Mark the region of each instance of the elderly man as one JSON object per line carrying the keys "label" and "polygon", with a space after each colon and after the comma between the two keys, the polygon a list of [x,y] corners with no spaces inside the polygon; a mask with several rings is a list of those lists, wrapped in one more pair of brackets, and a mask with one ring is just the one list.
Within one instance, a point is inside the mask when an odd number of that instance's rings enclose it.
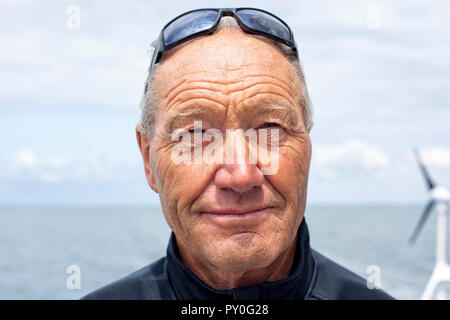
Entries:
{"label": "elderly man", "polygon": [[167,256],[120,280],[87,295],[86,299],[342,299],[390,299],[389,295],[378,289],[368,289],[366,281],[310,248],[308,230],[304,217],[311,150],[309,134],[312,124],[310,103],[292,32],[284,22],[270,13],[258,9],[241,8],[237,9],[203,9],[186,12],[165,25],[156,44],[142,102],[142,121],[136,128],[137,139],[144,163],[146,178],[151,188],[158,193],[165,219],[173,232],[167,250]]}

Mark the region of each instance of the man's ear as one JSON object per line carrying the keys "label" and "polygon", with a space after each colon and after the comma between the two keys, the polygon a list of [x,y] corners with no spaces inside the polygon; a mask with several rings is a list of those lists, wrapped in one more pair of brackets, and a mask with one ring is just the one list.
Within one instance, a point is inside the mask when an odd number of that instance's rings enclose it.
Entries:
{"label": "man's ear", "polygon": [[145,133],[143,133],[140,125],[139,122],[136,126],[136,135],[138,144],[144,163],[144,167],[147,180],[150,187],[158,194],[158,190],[154,175],[151,167],[150,160],[150,152],[149,154],[150,144],[148,138]]}

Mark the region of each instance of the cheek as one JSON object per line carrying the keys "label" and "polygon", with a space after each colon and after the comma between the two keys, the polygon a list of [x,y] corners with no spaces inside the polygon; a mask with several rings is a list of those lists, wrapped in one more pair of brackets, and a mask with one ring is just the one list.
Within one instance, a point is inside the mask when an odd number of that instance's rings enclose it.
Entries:
{"label": "cheek", "polygon": [[302,208],[299,207],[305,205],[303,200],[306,200],[306,193],[311,153],[311,147],[309,138],[302,138],[280,147],[279,168],[277,174],[268,177],[273,186],[278,190],[284,198],[288,206],[295,211]]}
{"label": "cheek", "polygon": [[211,171],[208,166],[192,164],[175,164],[172,160],[169,151],[159,155],[155,168],[157,182],[164,214],[168,223],[171,227],[176,229],[189,222],[189,220],[195,218],[190,215],[190,206],[206,187],[211,177]]}

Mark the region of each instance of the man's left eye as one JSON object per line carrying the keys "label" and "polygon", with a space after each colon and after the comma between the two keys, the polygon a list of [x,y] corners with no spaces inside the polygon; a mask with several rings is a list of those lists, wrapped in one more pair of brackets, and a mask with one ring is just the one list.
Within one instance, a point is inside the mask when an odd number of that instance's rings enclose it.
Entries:
{"label": "man's left eye", "polygon": [[280,125],[276,123],[267,123],[263,124],[260,128],[266,128],[275,127],[279,127]]}

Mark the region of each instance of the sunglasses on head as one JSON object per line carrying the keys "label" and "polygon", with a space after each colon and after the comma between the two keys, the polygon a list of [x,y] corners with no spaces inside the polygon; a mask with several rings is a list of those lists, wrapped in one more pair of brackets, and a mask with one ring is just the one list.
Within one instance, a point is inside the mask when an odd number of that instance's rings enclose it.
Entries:
{"label": "sunglasses on head", "polygon": [[200,9],[189,11],[178,16],[164,26],[158,38],[151,62],[150,69],[160,61],[163,52],[193,38],[213,33],[218,26],[222,16],[234,16],[242,30],[247,33],[252,34],[261,35],[282,43],[290,47],[298,57],[297,47],[291,29],[283,20],[268,12],[260,9],[250,8],[212,8],[210,9]]}

